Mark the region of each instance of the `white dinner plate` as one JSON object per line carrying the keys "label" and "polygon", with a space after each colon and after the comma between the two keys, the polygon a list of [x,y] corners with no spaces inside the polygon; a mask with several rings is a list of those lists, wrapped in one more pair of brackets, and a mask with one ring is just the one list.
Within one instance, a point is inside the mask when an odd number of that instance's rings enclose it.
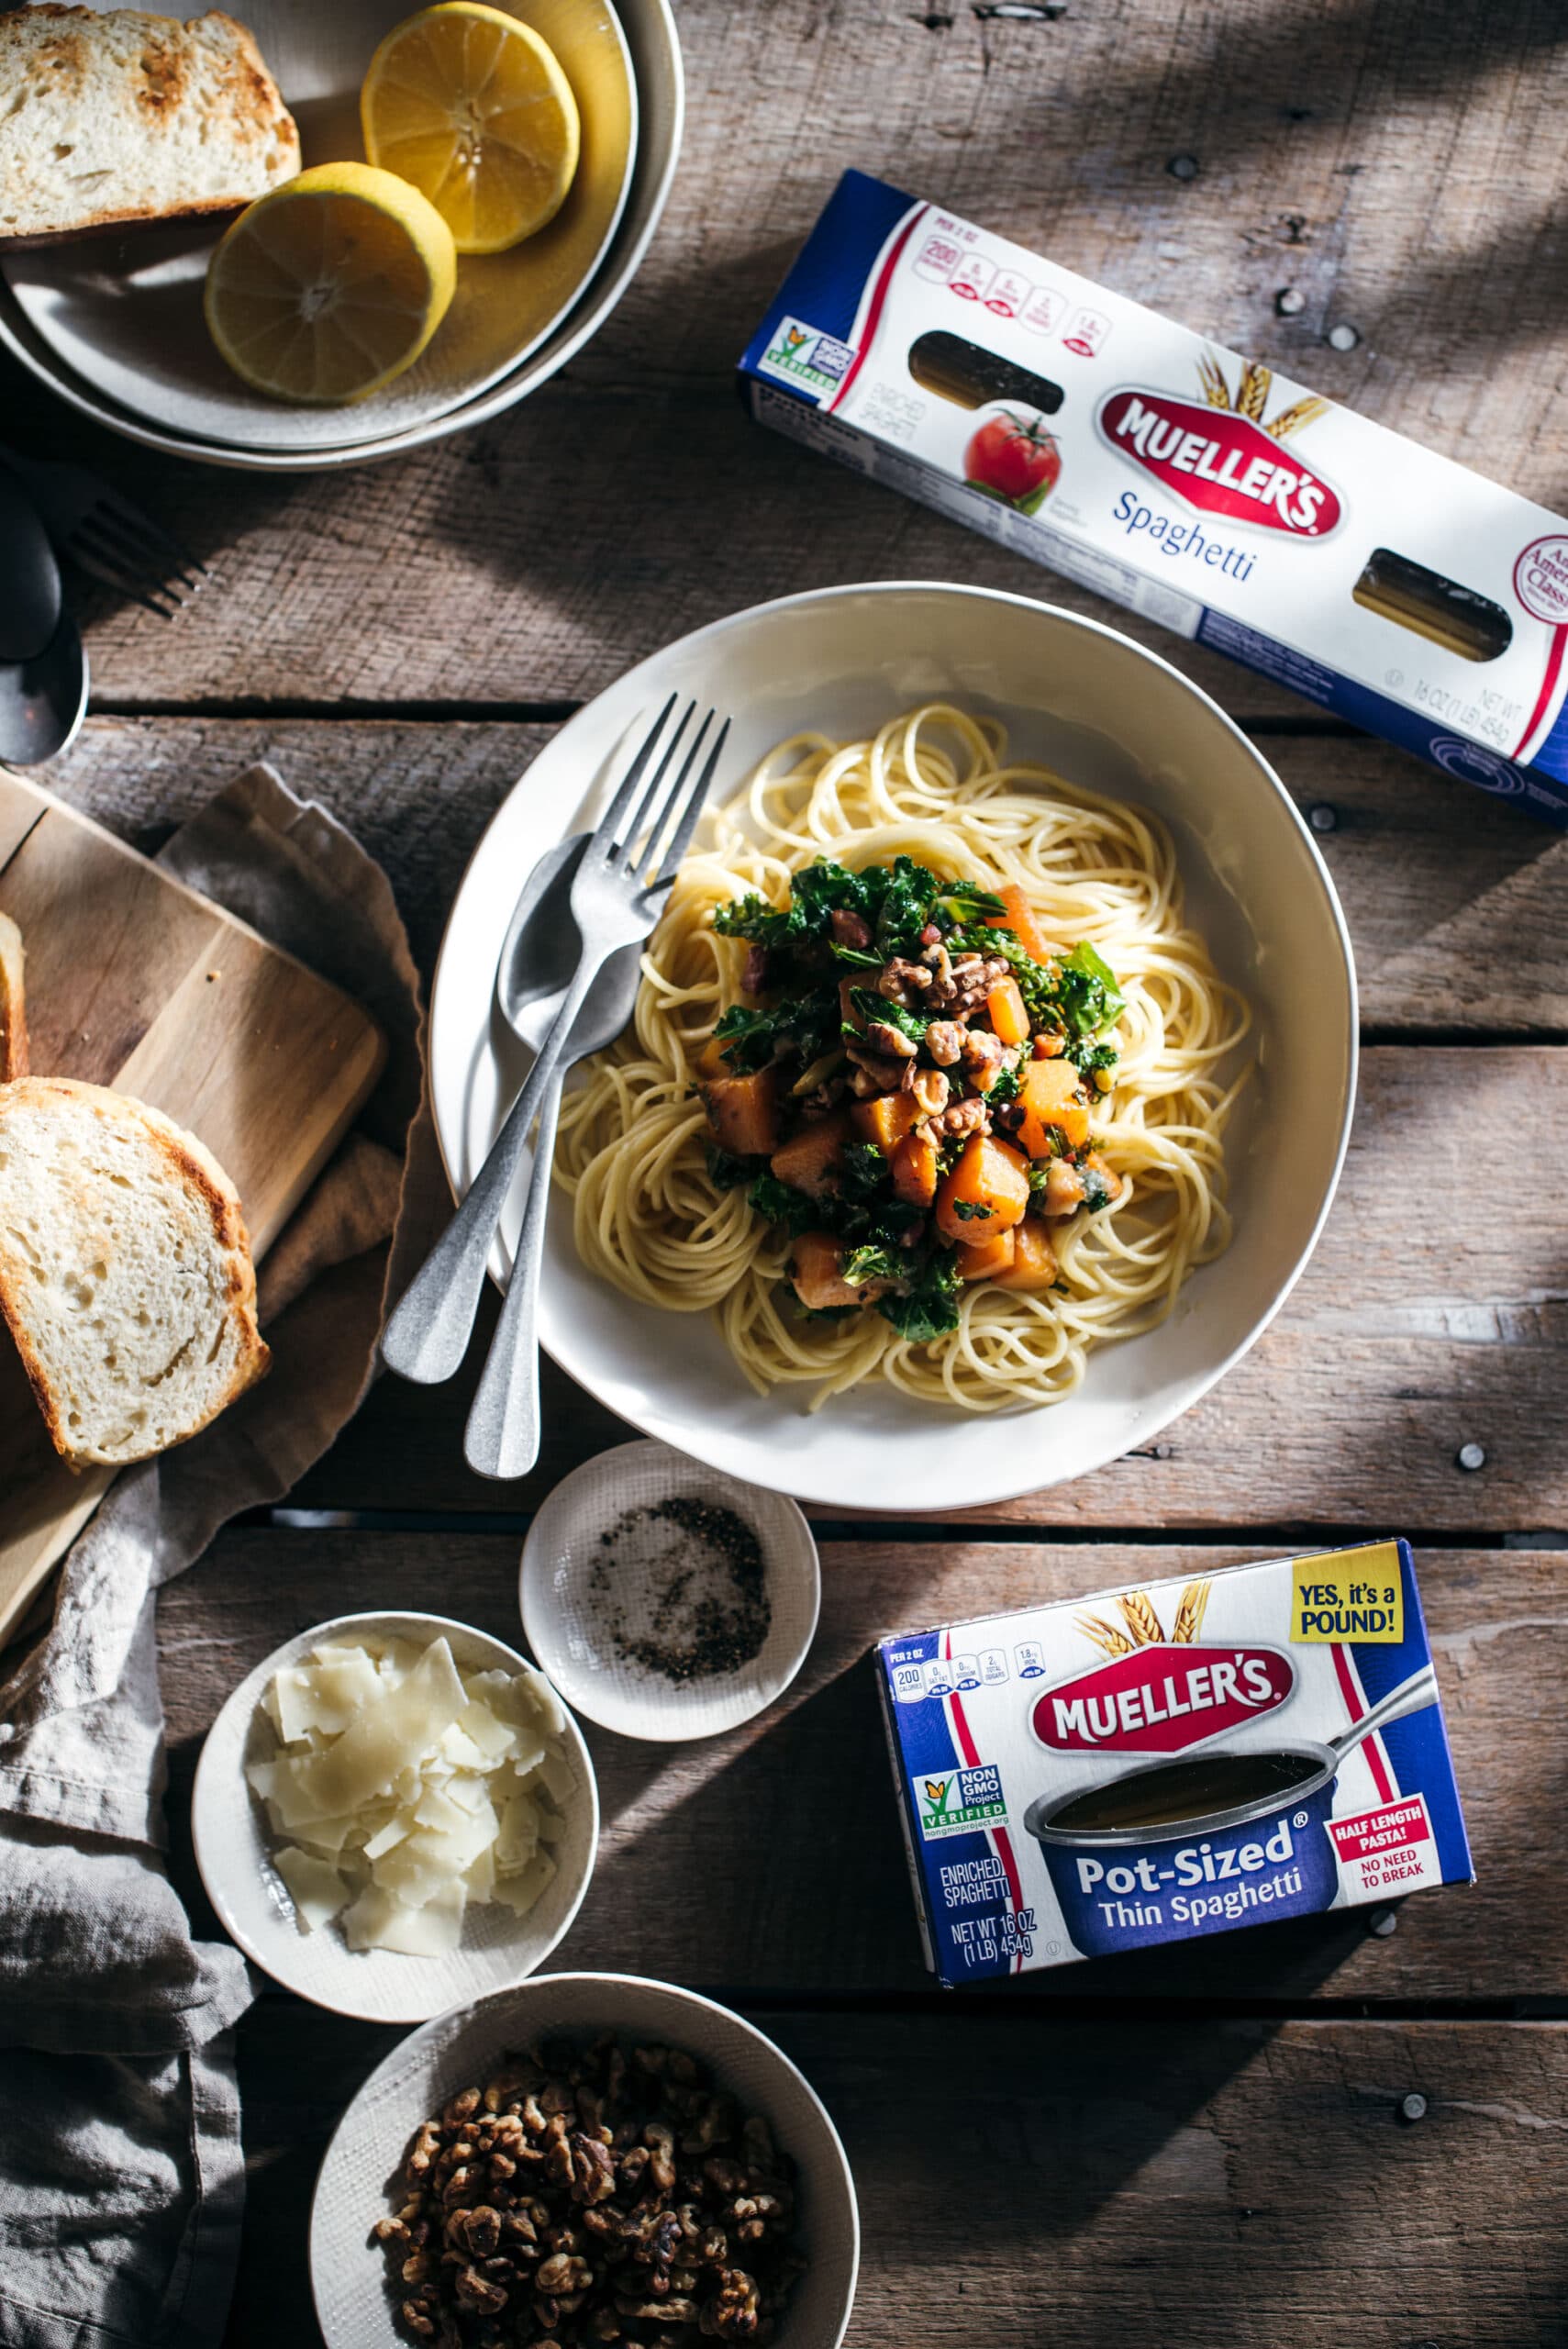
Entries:
{"label": "white dinner plate", "polygon": [[744,2114],[760,2113],[795,2165],[798,2233],[809,2266],[795,2286],[774,2338],[777,2349],[840,2349],[852,2311],[859,2261],[859,2218],[853,2181],[842,2143],[824,2106],[795,2065],[756,2027],[711,2000],[667,1983],[614,1974],[572,1973],[539,1976],[440,2017],[407,2037],[373,2070],[347,2109],[323,2159],[312,2206],[309,2256],[313,2299],[328,2349],[408,2349],[387,2283],[390,2262],[371,2229],[395,2208],[390,2192],[417,2129],[464,2087],[484,2085],[489,2067],[506,2054],[558,2036],[587,2042],[611,2032],[626,2050],[649,2043],[676,2047],[696,2057],[736,2099]]}
{"label": "white dinner plate", "polygon": [[444,1957],[418,1957],[385,1950],[350,1951],[335,1924],[301,1933],[288,1892],[268,1856],[272,1839],[265,1816],[244,1775],[248,1764],[270,1758],[276,1742],[259,1707],[273,1674],[301,1662],[321,1642],[363,1635],[428,1643],[444,1635],[460,1671],[532,1671],[526,1659],[503,1642],[462,1623],[425,1613],[364,1613],[318,1624],[279,1647],[231,1693],[205,1740],[193,1790],[192,1835],[198,1872],[221,1924],[242,1951],[286,1988],[334,2012],[383,2023],[417,2022],[515,1981],[541,1965],[571,1928],[589,1885],[597,1852],[600,1809],[592,1763],[578,1726],[568,1711],[563,1747],[576,1784],[564,1810],[565,1833],[552,1851],[558,1871],[533,1909],[520,1918],[501,1903],[470,1907],[458,1949]]}
{"label": "white dinner plate", "polygon": [[[454,300],[427,352],[396,381],[363,402],[322,408],[292,406],[254,392],[228,368],[210,340],[201,308],[206,265],[228,218],[136,227],[8,255],[3,272],[27,324],[73,376],[133,417],[194,440],[279,453],[355,448],[427,425],[476,398],[523,363],[572,308],[606,254],[627,202],[638,144],[638,92],[625,34],[610,0],[503,0],[508,11],[537,30],[555,52],[580,104],[583,148],[573,184],[558,216],[535,237],[502,254],[460,256]],[[404,0],[332,0],[332,6],[299,6],[299,0],[252,0],[244,16],[300,128],[304,164],[363,157],[357,104],[361,82],[381,38],[412,11]]]}
{"label": "white dinner plate", "polygon": [[[648,713],[674,691],[732,714],[734,732],[715,794],[730,792],[768,749],[806,728],[849,739],[924,698],[944,698],[1005,720],[1015,754],[1051,763],[1071,779],[1152,807],[1174,833],[1191,919],[1254,1011],[1257,1067],[1226,1136],[1234,1236],[1226,1254],[1191,1277],[1169,1319],[1151,1333],[1095,1351],[1083,1386],[1055,1407],[980,1416],[912,1399],[873,1378],[808,1413],[809,1387],[751,1393],[711,1320],[637,1304],[584,1270],[573,1248],[569,1203],[557,1192],[550,1219],[540,1308],[541,1342],[567,1372],[625,1420],[731,1475],[830,1507],[919,1513],[990,1504],[1081,1475],[1150,1440],[1204,1394],[1256,1340],[1292,1288],[1313,1248],[1336,1187],[1353,1112],[1357,996],[1350,942],[1335,891],[1308,830],[1265,759],[1216,705],[1169,664],[1109,628],[1018,596],[942,584],[886,583],[794,596],[712,624],[641,662],[563,726],[495,814],[459,890],[439,963],[431,1012],[430,1074],[438,1135],[455,1190],[464,1192],[525,1073],[526,1058],[494,1010],[494,979],[500,948],[522,879],[547,845],[596,818],[604,783]],[[515,1196],[495,1266],[504,1277],[519,1218]]]}

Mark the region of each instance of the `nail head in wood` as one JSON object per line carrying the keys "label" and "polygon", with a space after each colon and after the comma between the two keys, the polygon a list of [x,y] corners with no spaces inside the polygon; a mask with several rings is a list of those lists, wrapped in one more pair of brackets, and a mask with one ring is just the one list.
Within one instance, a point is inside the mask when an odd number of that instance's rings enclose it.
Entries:
{"label": "nail head in wood", "polygon": [[1428,2102],[1425,2097],[1418,2092],[1411,2092],[1401,2099],[1398,2110],[1400,2120],[1407,2124],[1413,2124],[1422,2120],[1428,2112]]}
{"label": "nail head in wood", "polygon": [[1331,327],[1328,336],[1328,342],[1336,351],[1348,352],[1358,347],[1361,338],[1358,328],[1347,322],[1342,322]]}
{"label": "nail head in wood", "polygon": [[1392,1934],[1397,1930],[1398,1919],[1396,1909],[1390,1907],[1375,1909],[1368,1920],[1368,1933],[1385,1939]]}
{"label": "nail head in wood", "polygon": [[1276,295],[1274,306],[1277,314],[1286,317],[1299,316],[1307,307],[1307,296],[1298,289],[1293,286],[1281,289]]}
{"label": "nail head in wood", "polygon": [[1179,181],[1190,182],[1198,176],[1200,167],[1196,158],[1187,153],[1181,153],[1172,157],[1166,167],[1169,174]]}
{"label": "nail head in wood", "polygon": [[1479,1442],[1468,1442],[1459,1449],[1456,1457],[1458,1467],[1467,1472],[1476,1472],[1485,1466],[1486,1456],[1485,1449]]}
{"label": "nail head in wood", "polygon": [[1326,834],[1337,829],[1339,821],[1338,811],[1329,803],[1317,803],[1309,809],[1308,819],[1311,829],[1317,832]]}

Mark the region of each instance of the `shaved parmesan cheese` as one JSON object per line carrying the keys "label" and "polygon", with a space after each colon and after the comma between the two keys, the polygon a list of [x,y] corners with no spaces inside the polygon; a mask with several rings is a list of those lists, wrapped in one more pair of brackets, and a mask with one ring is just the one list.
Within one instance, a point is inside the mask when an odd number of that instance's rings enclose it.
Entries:
{"label": "shaved parmesan cheese", "polygon": [[328,1923],[344,1909],[350,1896],[339,1872],[328,1861],[290,1844],[276,1853],[274,1864],[291,1895],[300,1932],[306,1932]]}
{"label": "shaved parmesan cheese", "polygon": [[389,1788],[394,1776],[441,1738],[467,1700],[445,1638],[435,1641],[412,1672],[394,1688],[381,1687],[374,1703],[367,1706],[312,1766],[307,1780],[323,1813],[351,1808]]}
{"label": "shaved parmesan cheese", "polygon": [[261,1742],[272,1749],[247,1765],[247,1779],[265,1809],[276,1845],[275,1861],[304,1932],[339,1919],[349,1947],[435,1957],[458,1947],[467,1906],[499,1901],[520,1917],[534,1906],[556,1871],[547,1847],[564,1826],[557,1809],[576,1796],[576,1776],[557,1740],[566,1720],[552,1690],[534,1671],[461,1673],[444,1639],[422,1650],[405,1640],[325,1643],[306,1661],[275,1674],[260,1704]]}
{"label": "shaved parmesan cheese", "polygon": [[481,1770],[485,1766],[486,1757],[480,1748],[455,1720],[443,1732],[440,1742],[440,1753],[454,1769]]}
{"label": "shaved parmesan cheese", "polygon": [[562,1738],[566,1728],[566,1715],[555,1693],[541,1675],[530,1674],[526,1680],[519,1679],[513,1684],[528,1706],[539,1727],[550,1738]]}
{"label": "shaved parmesan cheese", "polygon": [[373,1884],[344,1915],[344,1932],[351,1949],[381,1948],[416,1956],[449,1955],[458,1946],[466,1903],[466,1887],[460,1882],[448,1887],[422,1909],[413,1910]]}
{"label": "shaved parmesan cheese", "polygon": [[506,1878],[497,1877],[493,1897],[512,1909],[520,1918],[534,1907],[556,1874],[555,1863],[546,1853],[539,1852],[519,1873]]}
{"label": "shaved parmesan cheese", "polygon": [[544,1787],[554,1804],[562,1805],[570,1800],[575,1789],[575,1776],[564,1753],[548,1750],[536,1773],[537,1779]]}
{"label": "shaved parmesan cheese", "polygon": [[362,1849],[365,1859],[373,1862],[405,1840],[412,1829],[411,1814],[403,1812],[396,1814],[362,1844]]}
{"label": "shaved parmesan cheese", "polygon": [[486,1760],[494,1762],[510,1754],[516,1750],[517,1742],[515,1729],[499,1720],[484,1703],[471,1701],[463,1709],[457,1725]]}

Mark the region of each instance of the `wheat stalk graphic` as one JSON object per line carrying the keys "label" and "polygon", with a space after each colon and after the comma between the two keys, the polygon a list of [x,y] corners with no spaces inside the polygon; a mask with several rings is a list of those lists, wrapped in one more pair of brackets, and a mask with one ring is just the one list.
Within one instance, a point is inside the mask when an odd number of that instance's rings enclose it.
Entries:
{"label": "wheat stalk graphic", "polygon": [[1233,401],[1224,369],[1214,352],[1207,350],[1196,362],[1199,382],[1207,403],[1215,408],[1242,416],[1262,427],[1272,437],[1282,441],[1328,410],[1330,403],[1315,395],[1304,395],[1271,420],[1265,421],[1265,411],[1273,379],[1272,370],[1261,362],[1244,361]]}

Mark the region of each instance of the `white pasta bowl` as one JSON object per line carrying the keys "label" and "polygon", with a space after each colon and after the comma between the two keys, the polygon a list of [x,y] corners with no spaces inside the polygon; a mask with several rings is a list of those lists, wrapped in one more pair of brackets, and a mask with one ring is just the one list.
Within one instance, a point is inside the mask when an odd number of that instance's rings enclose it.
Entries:
{"label": "white pasta bowl", "polygon": [[445,1956],[414,1956],[384,1949],[350,1950],[335,1925],[302,1932],[289,1894],[270,1856],[271,1837],[264,1814],[246,1778],[247,1765],[270,1757],[275,1744],[260,1703],[274,1673],[304,1662],[319,1644],[364,1637],[405,1640],[423,1646],[445,1636],[460,1670],[524,1672],[535,1668],[506,1643],[454,1620],[426,1613],[363,1613],[318,1624],[279,1647],[232,1692],[208,1732],[197,1767],[191,1807],[194,1850],[202,1882],[224,1928],[249,1957],[285,1987],[334,2012],[382,2023],[417,2022],[517,1979],[542,1965],[569,1930],[586,1893],[598,1850],[599,1808],[595,1777],[586,1745],[569,1710],[562,1743],[575,1783],[564,1810],[565,1831],[552,1852],[557,1872],[532,1909],[520,1918],[503,1905],[469,1906],[459,1947]]}
{"label": "white pasta bowl", "polygon": [[312,2208],[309,2265],[317,2313],[328,2349],[401,2349],[386,2254],[371,2229],[395,2207],[388,2192],[417,2129],[464,2087],[484,2085],[487,2069],[506,2054],[555,2036],[586,2042],[612,2032],[626,2049],[649,2042],[678,2047],[697,2058],[746,2112],[761,2114],[795,2165],[800,2246],[808,2264],[778,2325],[774,2349],[840,2349],[851,2314],[859,2261],[859,2220],[853,2180],[841,2142],[825,2108],[795,2064],[754,2026],[706,1998],[669,1984],[616,1974],[573,1973],[537,1976],[440,2017],[407,2037],[373,2071],[346,2111],[324,2157]]}
{"label": "white pasta bowl", "polygon": [[[569,1203],[558,1192],[550,1220],[539,1320],[543,1345],[570,1375],[632,1425],[735,1476],[826,1506],[919,1513],[986,1504],[1067,1480],[1146,1442],[1198,1399],[1258,1340],[1310,1257],[1336,1188],[1354,1105],[1357,1019],[1353,961],[1340,907],[1316,845],[1275,773],[1218,707],[1170,665],[1113,629],[1021,596],[942,584],[887,583],[801,595],[744,611],[688,636],[635,667],[564,726],[500,807],[469,867],[449,923],[433,995],[429,1063],[438,1134],[455,1192],[466,1190],[520,1081],[524,1066],[494,1008],[495,968],[517,894],[535,860],[552,841],[594,821],[639,720],[673,691],[732,714],[730,750],[715,791],[728,792],[768,750],[804,729],[852,739],[925,698],[948,700],[1006,723],[1013,753],[1155,812],[1173,833],[1190,920],[1253,1009],[1256,1068],[1227,1130],[1226,1154],[1234,1234],[1227,1252],[1192,1275],[1169,1318],[1151,1332],[1095,1350],[1082,1386],[1053,1407],[981,1415],[917,1400],[873,1378],[810,1413],[807,1386],[752,1393],[711,1320],[634,1302],[585,1270],[573,1247]],[[514,1200],[495,1268],[504,1278],[518,1218]]]}

